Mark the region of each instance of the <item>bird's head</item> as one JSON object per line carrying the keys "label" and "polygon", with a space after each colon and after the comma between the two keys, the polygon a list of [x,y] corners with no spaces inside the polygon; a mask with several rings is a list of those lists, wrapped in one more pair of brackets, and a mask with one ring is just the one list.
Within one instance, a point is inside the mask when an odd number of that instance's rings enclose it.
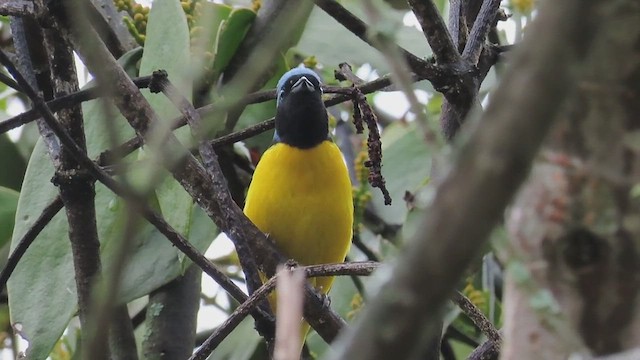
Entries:
{"label": "bird's head", "polygon": [[325,107],[321,97],[322,93],[320,77],[310,69],[302,68],[295,68],[284,74],[279,81],[277,87],[277,104],[275,142],[281,142],[296,147],[304,149],[312,148],[328,138],[328,119]]}

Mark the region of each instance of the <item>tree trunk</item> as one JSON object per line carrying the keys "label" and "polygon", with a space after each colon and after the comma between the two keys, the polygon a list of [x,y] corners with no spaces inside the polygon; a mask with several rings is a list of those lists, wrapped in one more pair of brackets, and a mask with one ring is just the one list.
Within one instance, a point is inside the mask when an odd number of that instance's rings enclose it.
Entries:
{"label": "tree trunk", "polygon": [[617,353],[640,345],[640,276],[640,200],[634,189],[640,181],[640,5],[637,0],[601,1],[585,22],[585,31],[596,31],[593,44],[584,50],[584,60],[573,69],[580,73],[576,90],[569,99],[533,169],[529,180],[518,196],[508,215],[507,225],[512,244],[507,263],[509,275],[506,281],[505,306],[505,338],[502,359],[565,359],[572,353],[589,351],[596,355]]}

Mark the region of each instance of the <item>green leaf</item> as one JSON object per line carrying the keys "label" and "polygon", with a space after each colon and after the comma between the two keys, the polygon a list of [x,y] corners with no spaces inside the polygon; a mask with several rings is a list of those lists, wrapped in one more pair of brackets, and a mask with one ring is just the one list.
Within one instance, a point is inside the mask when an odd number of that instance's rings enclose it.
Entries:
{"label": "green leaf", "polygon": [[473,352],[474,348],[463,342],[455,340],[450,340],[450,343],[453,350],[454,351],[455,359],[465,359]]}
{"label": "green leaf", "polygon": [[19,196],[19,193],[14,190],[0,186],[0,248],[4,247],[4,245],[8,243],[11,237],[15,219]]}
{"label": "green leaf", "polygon": [[213,70],[215,74],[220,74],[227,66],[229,62],[237,50],[256,17],[256,13],[252,10],[247,8],[236,8],[231,12],[229,18],[222,23],[218,36],[214,61]]}
{"label": "green leaf", "polygon": [[377,214],[390,224],[403,224],[407,216],[407,206],[403,199],[406,191],[414,192],[429,181],[429,176],[431,165],[431,158],[426,144],[420,136],[420,132],[415,123],[406,123],[396,122],[385,128],[381,139],[383,146],[383,162],[382,173],[386,180],[386,185],[393,200],[392,206],[385,206],[381,193],[378,189],[372,189],[372,204]]}
{"label": "green leaf", "polygon": [[435,0],[434,2],[436,5],[440,13],[444,16],[445,10],[445,8],[448,2],[445,0]]}
{"label": "green leaf", "polygon": [[[149,75],[156,70],[163,69],[168,72],[170,81],[180,90],[187,99],[191,99],[191,82],[189,78],[190,64],[190,45],[189,32],[186,17],[179,1],[175,0],[155,0],[151,9],[146,30],[146,37],[144,51],[140,66],[140,76]],[[171,118],[176,116],[180,113],[163,94],[153,94],[148,97],[155,109],[163,119]],[[161,110],[172,112],[172,114],[165,113]]]}
{"label": "green leaf", "polygon": [[[167,70],[171,83],[190,101],[192,85],[190,78],[190,47],[189,32],[186,17],[179,1],[175,0],[155,0],[151,9],[147,26],[145,45],[140,67],[140,75],[148,75],[159,69]],[[159,172],[164,177],[156,188],[156,192],[161,211],[168,223],[185,236],[188,236],[191,219],[193,202],[191,198],[178,182],[168,175],[166,171],[155,168],[149,170],[152,178],[156,178]],[[157,144],[148,146],[153,149],[161,146],[164,131],[168,131],[170,121],[178,116],[179,112],[173,104],[162,94],[152,94],[147,89],[143,93],[165,126],[159,130],[151,140]],[[192,142],[189,129],[185,127],[175,132],[181,142],[187,146]],[[150,162],[155,166],[157,162]]]}
{"label": "green leaf", "polygon": [[198,73],[202,67],[213,68],[212,58],[207,58],[206,63],[204,57],[200,58],[206,52],[213,56],[216,49],[222,22],[226,20],[230,15],[233,8],[227,5],[208,2],[201,2],[201,12],[196,21],[196,26],[192,29],[193,39],[192,51],[196,56],[196,64],[193,64],[197,78],[205,75]]}
{"label": "green leaf", "polygon": [[261,338],[255,330],[254,326],[254,322],[252,318],[245,318],[221,344],[215,350],[208,358],[211,360],[250,360],[261,340]]}
{"label": "green leaf", "polygon": [[[23,334],[30,343],[26,353],[30,358],[45,359],[67,325],[76,308],[75,288],[70,247],[67,235],[66,217],[61,211],[49,223],[30,247],[18,264],[7,284],[12,324],[21,324]],[[49,181],[53,175],[53,168],[42,142],[38,141],[28,164],[17,210],[16,220],[11,247],[12,251],[22,237],[33,224],[43,209],[57,195],[57,190]]]}

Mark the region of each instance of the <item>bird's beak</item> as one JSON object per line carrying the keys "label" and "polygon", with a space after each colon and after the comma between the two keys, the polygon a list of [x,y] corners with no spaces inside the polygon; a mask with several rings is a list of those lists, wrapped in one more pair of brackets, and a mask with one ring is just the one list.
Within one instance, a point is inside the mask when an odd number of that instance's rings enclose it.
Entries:
{"label": "bird's beak", "polygon": [[313,83],[304,76],[303,76],[292,86],[291,91],[291,93],[294,93],[302,91],[312,92],[315,91],[315,87],[314,87]]}

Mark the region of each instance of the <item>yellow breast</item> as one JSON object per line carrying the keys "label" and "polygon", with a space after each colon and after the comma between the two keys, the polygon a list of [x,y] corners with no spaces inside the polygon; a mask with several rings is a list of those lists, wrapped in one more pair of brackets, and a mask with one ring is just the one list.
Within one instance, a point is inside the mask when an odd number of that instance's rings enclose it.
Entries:
{"label": "yellow breast", "polygon": [[[330,141],[325,141],[311,149],[301,149],[278,143],[265,152],[256,169],[247,196],[244,212],[262,232],[268,233],[285,255],[303,265],[342,262],[347,254],[351,241],[353,221],[353,206],[351,185],[346,167],[338,147]],[[325,292],[329,290],[332,279],[318,279],[315,285]]]}

